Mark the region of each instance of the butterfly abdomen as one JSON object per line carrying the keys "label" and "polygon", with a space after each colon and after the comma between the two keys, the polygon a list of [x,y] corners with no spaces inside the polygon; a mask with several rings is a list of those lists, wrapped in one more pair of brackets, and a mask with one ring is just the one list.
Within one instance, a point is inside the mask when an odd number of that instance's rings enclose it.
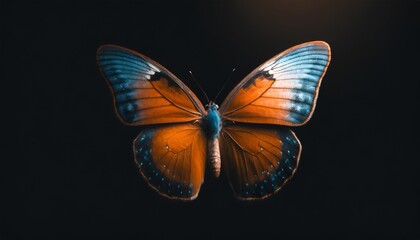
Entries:
{"label": "butterfly abdomen", "polygon": [[211,170],[217,178],[220,174],[221,164],[219,144],[218,138],[221,128],[221,118],[217,110],[218,106],[213,103],[210,103],[207,108],[207,114],[204,118],[204,129],[206,133],[208,142],[207,147],[208,158]]}
{"label": "butterfly abdomen", "polygon": [[215,139],[210,139],[209,138],[207,147],[208,151],[208,157],[210,165],[210,168],[213,173],[215,177],[219,177],[221,168],[221,161],[220,154],[219,143],[218,138],[213,138]]}

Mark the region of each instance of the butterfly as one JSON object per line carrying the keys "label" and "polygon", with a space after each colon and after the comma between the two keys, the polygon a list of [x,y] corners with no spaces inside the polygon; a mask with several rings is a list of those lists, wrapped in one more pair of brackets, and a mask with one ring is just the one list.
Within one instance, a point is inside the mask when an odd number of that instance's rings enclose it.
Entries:
{"label": "butterfly", "polygon": [[298,165],[302,147],[298,139],[288,126],[301,126],[310,119],[315,107],[321,82],[331,59],[331,51],[329,45],[322,41],[313,41],[294,46],[278,54],[258,67],[237,84],[220,106],[210,101],[205,107],[193,92],[177,77],[157,62],[135,51],[113,45],[104,45],[97,49],[97,63],[113,95],[115,111],[122,122],[130,126],[148,126],[134,139],[133,148],[136,162],[142,175],[150,187],[169,199],[190,200],[197,199],[207,166],[217,178],[223,168],[235,196],[242,200],[264,199],[276,193],[294,174]]}

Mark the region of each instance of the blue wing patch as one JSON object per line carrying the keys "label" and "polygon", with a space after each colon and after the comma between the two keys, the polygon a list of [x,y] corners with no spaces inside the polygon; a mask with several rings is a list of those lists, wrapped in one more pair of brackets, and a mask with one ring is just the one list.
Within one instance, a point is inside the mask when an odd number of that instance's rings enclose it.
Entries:
{"label": "blue wing patch", "polygon": [[[261,96],[264,98],[278,98],[282,100],[277,102],[273,101],[272,104],[276,104],[283,109],[290,112],[287,116],[288,120],[294,124],[302,124],[308,120],[314,109],[320,83],[328,65],[330,60],[330,51],[329,46],[325,43],[321,44],[318,42],[297,47],[283,55],[278,56],[264,64],[261,70],[263,75],[269,79],[275,80],[271,87],[266,93]],[[259,101],[263,103],[263,98]],[[258,106],[258,102],[253,104]]]}
{"label": "blue wing patch", "polygon": [[139,111],[141,107],[138,100],[141,99],[145,100],[151,98],[157,98],[161,97],[159,93],[155,91],[150,81],[155,75],[162,71],[145,59],[135,55],[130,51],[122,48],[108,45],[98,48],[97,57],[98,64],[103,74],[108,81],[110,87],[113,91],[115,98],[115,104],[117,112],[123,121],[130,124],[140,120],[141,117]]}

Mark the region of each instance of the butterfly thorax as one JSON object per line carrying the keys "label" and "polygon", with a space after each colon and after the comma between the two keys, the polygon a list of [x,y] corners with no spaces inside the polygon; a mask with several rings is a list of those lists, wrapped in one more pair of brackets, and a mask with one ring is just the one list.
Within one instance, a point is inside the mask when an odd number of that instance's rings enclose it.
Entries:
{"label": "butterfly thorax", "polygon": [[218,137],[222,126],[221,118],[218,111],[218,106],[214,102],[210,102],[206,107],[207,114],[203,117],[204,130],[206,134],[210,139],[214,139]]}

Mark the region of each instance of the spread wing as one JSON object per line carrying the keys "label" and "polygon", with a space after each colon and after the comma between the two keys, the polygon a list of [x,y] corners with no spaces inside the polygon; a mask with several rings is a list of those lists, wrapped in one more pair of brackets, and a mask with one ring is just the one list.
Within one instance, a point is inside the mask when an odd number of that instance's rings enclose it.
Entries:
{"label": "spread wing", "polygon": [[229,180],[231,187],[238,198],[244,200],[262,199],[267,197],[278,191],[293,175],[298,165],[301,149],[301,144],[293,132],[285,127],[279,126],[264,126],[244,124],[236,124],[224,127],[220,136],[220,145],[222,162],[222,166]]}
{"label": "spread wing", "polygon": [[140,133],[134,142],[135,159],[143,176],[151,187],[157,191],[163,196],[174,199],[187,200],[192,200],[197,197],[202,183],[204,179],[205,169],[206,145],[206,139],[201,127],[192,123],[180,123],[182,124],[161,125],[158,127],[151,127]]}
{"label": "spread wing", "polygon": [[296,126],[305,124],[310,118],[314,110],[319,89],[321,82],[330,61],[330,48],[327,43],[320,41],[315,41],[302,44],[291,48],[277,55],[260,66],[252,72],[233,89],[226,98],[219,110],[224,119],[239,122],[286,125],[287,126]]}
{"label": "spread wing", "polygon": [[129,125],[142,125],[177,122],[185,122],[199,119],[205,112],[204,108],[201,103],[191,90],[176,77],[162,66],[156,62],[137,52],[117,46],[111,45],[100,46],[97,52],[97,59],[98,65],[112,92],[114,99],[114,104],[117,114],[122,122]]}

